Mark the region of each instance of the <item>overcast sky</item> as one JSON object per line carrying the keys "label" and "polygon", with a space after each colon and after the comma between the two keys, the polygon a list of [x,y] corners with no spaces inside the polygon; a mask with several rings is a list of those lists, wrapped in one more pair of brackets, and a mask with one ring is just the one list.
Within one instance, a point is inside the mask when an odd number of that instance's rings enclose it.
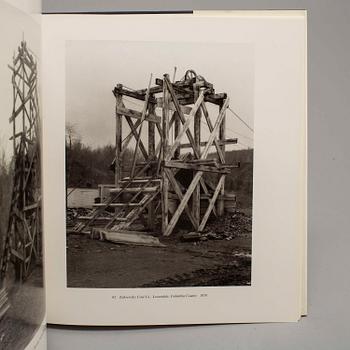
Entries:
{"label": "overcast sky", "polygon": [[[175,65],[177,67],[176,80],[180,79],[187,69],[193,69],[214,85],[216,92],[226,92],[230,98],[230,107],[238,113],[247,123],[253,127],[254,83],[254,47],[249,44],[174,43],[156,42],[85,41],[68,41],[66,48],[67,67],[66,74],[66,121],[73,125],[85,144],[96,147],[114,143],[114,129],[115,101],[112,91],[117,82],[134,89],[147,88],[151,72],[154,78],[162,78],[164,73],[168,73],[172,79]],[[253,135],[251,131],[232,115],[229,111],[227,117],[227,137],[238,137],[241,144],[232,148],[239,148],[247,146],[253,147]],[[142,110],[142,102],[126,102],[127,107]],[[203,139],[207,137],[207,128],[202,124]],[[213,121],[216,117],[218,112],[211,108]]]}
{"label": "overcast sky", "polygon": [[40,27],[30,16],[25,14],[0,0],[0,151],[4,149],[8,160],[12,154],[12,143],[8,140],[12,135],[12,127],[9,122],[12,111],[13,95],[11,80],[11,71],[7,66],[12,64],[13,56],[23,37],[26,41],[28,46],[32,52],[38,53],[40,41]]}

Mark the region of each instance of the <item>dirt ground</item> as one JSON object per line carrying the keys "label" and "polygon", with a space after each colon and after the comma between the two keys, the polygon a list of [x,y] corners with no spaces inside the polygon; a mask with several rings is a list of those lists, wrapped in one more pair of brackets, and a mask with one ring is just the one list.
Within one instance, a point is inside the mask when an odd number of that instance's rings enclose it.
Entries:
{"label": "dirt ground", "polygon": [[71,234],[67,236],[67,280],[68,287],[105,288],[160,287],[246,285],[250,285],[251,263],[251,213],[238,212],[233,214],[227,214],[223,217],[208,223],[203,240],[192,242],[187,242],[180,240],[185,230],[180,230],[168,238],[159,237],[166,247],[154,247],[114,244],[110,242],[93,240],[84,235],[75,235]]}
{"label": "dirt ground", "polygon": [[10,307],[3,319],[0,320],[0,349],[5,350],[15,350],[24,349],[40,326],[44,316],[44,295],[42,279],[42,268],[37,266],[28,279],[24,284],[14,284],[9,281],[7,289],[10,305]]}

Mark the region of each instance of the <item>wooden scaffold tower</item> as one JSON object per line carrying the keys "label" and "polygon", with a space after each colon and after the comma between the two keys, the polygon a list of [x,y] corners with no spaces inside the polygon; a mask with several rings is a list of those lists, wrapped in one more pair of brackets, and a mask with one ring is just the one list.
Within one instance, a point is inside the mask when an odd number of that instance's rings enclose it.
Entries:
{"label": "wooden scaffold tower", "polygon": [[[225,164],[225,145],[237,143],[237,139],[227,139],[225,131],[225,118],[229,100],[226,93],[216,93],[212,84],[207,81],[192,70],[188,70],[181,80],[171,82],[168,74],[164,74],[162,79],[155,79],[155,86],[151,86],[152,75],[147,89],[134,90],[119,84],[114,88],[113,93],[116,99],[116,141],[114,166],[115,176],[115,184],[110,186],[110,194],[103,203],[96,204],[93,214],[75,227],[75,232],[81,232],[84,228],[94,226],[107,208],[113,209],[113,216],[103,228],[105,230],[119,231],[128,229],[137,219],[147,228],[153,230],[157,215],[161,216],[161,231],[164,236],[171,235],[180,218],[183,214],[197,232],[203,232],[210,215],[221,216],[224,210],[225,178],[238,164]],[[131,141],[134,139],[132,160],[127,164],[123,164],[123,157]],[[126,108],[128,102],[142,103],[142,111]],[[127,135],[123,135],[127,126],[131,130]],[[183,180],[184,176],[190,181],[186,184]],[[215,114],[208,112],[216,109]],[[204,134],[208,137],[204,141]],[[211,174],[210,178],[204,174]],[[128,201],[124,198],[128,194]],[[210,103],[213,107],[207,108]],[[201,132],[206,127],[205,133]]]}
{"label": "wooden scaffold tower", "polygon": [[41,258],[41,199],[40,176],[40,126],[38,92],[38,77],[37,64],[25,41],[22,41],[13,60],[13,65],[8,67],[12,70],[13,102],[13,111],[9,121],[12,125],[13,133],[11,140],[13,144],[13,158],[14,170],[12,196],[7,234],[1,264],[1,278],[4,279],[11,261],[14,265],[17,279],[24,280],[28,277],[33,267]]}

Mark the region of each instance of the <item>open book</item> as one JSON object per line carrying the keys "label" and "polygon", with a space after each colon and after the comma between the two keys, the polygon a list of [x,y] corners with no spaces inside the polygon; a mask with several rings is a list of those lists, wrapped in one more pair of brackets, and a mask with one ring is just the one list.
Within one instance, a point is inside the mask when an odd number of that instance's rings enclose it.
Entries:
{"label": "open book", "polygon": [[271,322],[296,322],[306,311],[306,13],[302,11],[278,11],[202,12],[186,14],[94,15],[42,15],[30,8],[17,7],[0,1],[0,244],[0,348],[4,349],[45,348],[45,324],[112,326]]}

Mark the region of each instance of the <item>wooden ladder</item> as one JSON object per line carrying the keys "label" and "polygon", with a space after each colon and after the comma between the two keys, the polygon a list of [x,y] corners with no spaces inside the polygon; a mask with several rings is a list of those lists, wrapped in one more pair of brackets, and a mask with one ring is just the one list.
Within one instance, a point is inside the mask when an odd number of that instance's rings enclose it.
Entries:
{"label": "wooden ladder", "polygon": [[[108,223],[104,227],[104,229],[114,229],[112,230],[124,229],[130,226],[134,221],[138,219],[147,206],[157,197],[161,190],[161,180],[155,177],[145,177],[141,178],[134,178],[132,179],[126,178],[120,181],[121,187],[115,188],[110,190],[110,197],[103,203],[99,203],[94,205],[95,208],[89,217],[84,217],[84,221],[79,222],[73,229],[73,232],[82,232],[84,228],[91,226],[98,220],[101,214],[105,212],[106,209],[111,208],[115,209],[114,215],[108,219]],[[130,194],[133,196],[129,200],[124,202],[120,200],[123,194]]]}

